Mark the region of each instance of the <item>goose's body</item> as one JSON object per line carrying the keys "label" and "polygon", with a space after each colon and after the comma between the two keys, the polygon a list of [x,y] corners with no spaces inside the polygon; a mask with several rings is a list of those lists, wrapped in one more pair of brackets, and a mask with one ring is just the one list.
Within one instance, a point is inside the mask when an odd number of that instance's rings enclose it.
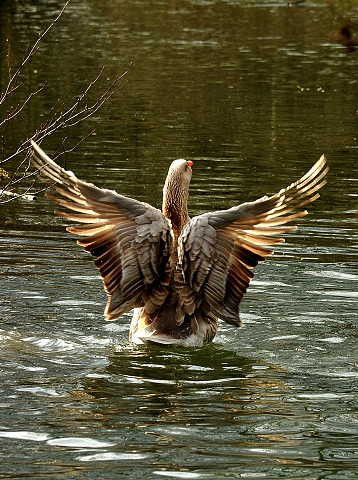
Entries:
{"label": "goose's body", "polygon": [[124,313],[134,309],[130,330],[130,339],[137,343],[149,341],[157,343],[199,346],[215,337],[218,318],[240,327],[239,306],[253,276],[251,269],[273,252],[265,247],[284,240],[276,236],[295,228],[294,226],[281,226],[307,214],[301,207],[319,197],[317,192],[325,183],[326,161],[324,156],[299,180],[277,194],[221,211],[206,213],[190,219],[188,215],[187,202],[193,162],[184,160],[176,160],[170,166],[163,192],[163,211],[149,205],[79,180],[72,172],[64,170],[48,157],[38,145],[33,142],[33,163],[39,171],[40,178],[49,180],[62,198],[47,196],[60,205],[74,212],[55,212],[61,216],[86,225],[67,228],[70,232],[84,237],[79,243],[96,258],[95,263],[101,274],[108,297],[105,313],[107,320],[115,320]]}

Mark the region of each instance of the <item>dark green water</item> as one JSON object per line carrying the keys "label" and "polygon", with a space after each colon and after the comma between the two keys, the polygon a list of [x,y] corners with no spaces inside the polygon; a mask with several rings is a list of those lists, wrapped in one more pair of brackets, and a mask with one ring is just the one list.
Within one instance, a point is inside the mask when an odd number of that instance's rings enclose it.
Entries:
{"label": "dark green water", "polygon": [[[171,160],[182,157],[195,161],[189,203],[191,214],[228,207],[281,189],[302,175],[325,152],[331,171],[320,199],[310,206],[310,213],[269,260],[256,269],[256,276],[242,306],[243,330],[221,324],[215,342],[200,349],[140,347],[128,343],[129,313],[113,324],[102,321],[106,298],[91,259],[77,247],[61,219],[53,215],[53,206],[41,195],[35,202],[17,201],[1,205],[0,270],[1,279],[0,374],[0,478],[57,479],[136,479],[149,478],[219,479],[230,478],[337,480],[358,478],[358,373],[357,334],[358,321],[357,220],[358,52],[351,54],[330,40],[331,33],[339,27],[324,1],[308,1],[296,8],[286,7],[286,2],[266,0],[170,1],[73,0],[59,23],[47,37],[22,78],[23,86],[19,98],[46,80],[48,87],[36,97],[7,138],[9,150],[38,127],[59,97],[73,101],[104,65],[105,74],[97,86],[99,90],[133,61],[132,68],[100,113],[102,120],[94,135],[67,157],[67,167],[75,171],[79,177],[160,206],[162,185]],[[5,37],[10,39],[15,64],[30,41],[51,22],[63,3],[56,0],[16,1],[0,2],[0,52],[5,53]],[[52,153],[64,134],[72,144],[94,127],[95,119],[53,136],[42,145]],[[358,18],[356,1],[334,2],[345,15]],[[6,81],[7,65],[0,56],[1,91]]]}

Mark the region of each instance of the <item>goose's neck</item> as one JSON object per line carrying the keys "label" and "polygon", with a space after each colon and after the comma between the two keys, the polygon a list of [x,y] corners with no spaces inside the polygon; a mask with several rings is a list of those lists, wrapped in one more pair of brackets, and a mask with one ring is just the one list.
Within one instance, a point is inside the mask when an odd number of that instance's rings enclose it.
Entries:
{"label": "goose's neck", "polygon": [[179,184],[175,179],[167,179],[163,191],[163,210],[164,216],[170,220],[172,225],[175,240],[176,242],[185,225],[189,220],[187,207],[188,193],[188,189]]}

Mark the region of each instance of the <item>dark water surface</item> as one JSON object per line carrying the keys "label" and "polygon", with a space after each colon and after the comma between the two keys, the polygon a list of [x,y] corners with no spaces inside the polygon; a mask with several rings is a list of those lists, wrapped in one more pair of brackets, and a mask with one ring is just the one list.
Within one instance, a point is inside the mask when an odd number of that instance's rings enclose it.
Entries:
{"label": "dark water surface", "polygon": [[[329,182],[298,228],[265,264],[260,265],[241,309],[245,326],[241,331],[222,323],[214,343],[199,349],[134,346],[128,343],[129,313],[113,324],[102,321],[106,295],[91,260],[64,230],[64,221],[52,214],[53,206],[41,195],[36,202],[18,201],[1,205],[0,270],[1,279],[0,374],[0,478],[68,479],[167,478],[202,479],[247,478],[338,480],[358,478],[358,402],[357,305],[358,297],[357,244],[358,52],[351,54],[330,40],[331,32],[340,28],[324,1],[308,1],[293,9],[284,2],[268,0],[168,1],[74,0],[43,44],[23,76],[22,97],[46,80],[48,87],[38,95],[8,136],[9,149],[36,129],[59,97],[72,102],[105,65],[102,85],[133,63],[132,68],[101,112],[102,120],[94,135],[67,157],[67,164],[79,177],[160,206],[162,186],[170,161],[181,156],[195,161],[189,205],[191,214],[227,207],[276,191],[300,177],[325,151],[330,167]],[[10,38],[14,60],[54,18],[63,3],[57,0],[15,1],[0,2],[1,91],[6,82],[5,39]],[[64,132],[72,144],[92,129],[95,119]],[[358,18],[356,0],[335,2],[344,15]],[[49,154],[56,148],[63,132],[43,143]]]}

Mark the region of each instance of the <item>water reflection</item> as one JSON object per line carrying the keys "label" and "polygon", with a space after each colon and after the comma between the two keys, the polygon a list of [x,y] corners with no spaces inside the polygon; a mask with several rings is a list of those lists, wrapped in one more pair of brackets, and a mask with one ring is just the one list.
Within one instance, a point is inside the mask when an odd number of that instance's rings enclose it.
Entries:
{"label": "water reflection", "polygon": [[[217,2],[190,0],[143,2],[85,0],[71,3],[67,13],[22,78],[26,93],[45,79],[49,86],[6,139],[9,147],[16,147],[20,136],[31,135],[58,98],[75,98],[104,64],[109,78],[124,71],[132,60],[135,66],[102,112],[103,121],[94,135],[67,159],[69,167],[83,179],[160,206],[162,184],[172,159],[186,156],[195,162],[189,205],[191,214],[224,208],[275,192],[297,178],[325,151],[330,165],[329,182],[309,215],[270,261],[261,265],[242,308],[245,327],[240,332],[221,324],[215,344],[196,350],[128,346],[129,316],[109,325],[103,322],[105,295],[92,263],[76,246],[46,200],[13,203],[1,206],[0,270],[1,280],[0,378],[1,476],[8,478],[105,479],[124,478],[307,478],[348,479],[357,477],[357,374],[356,342],[357,172],[357,52],[349,56],[343,47],[331,43],[328,33],[338,29],[325,2],[306,2],[302,8],[288,8],[284,3],[270,0]],[[60,6],[57,0],[32,2],[0,1],[0,45],[6,53],[6,37],[11,40],[14,60],[20,58],[29,41],[45,28]],[[91,129],[91,125],[79,125],[75,131],[65,131],[73,144]],[[9,69],[5,61],[0,64],[0,84],[5,85]],[[356,2],[346,1],[344,14],[352,18]],[[43,145],[51,152],[58,146],[58,137]]]}
{"label": "water reflection", "polygon": [[138,413],[146,411],[150,415],[171,423],[185,424],[192,416],[199,424],[212,414],[213,405],[207,404],[207,396],[221,396],[224,391],[243,388],[242,381],[251,369],[253,362],[248,359],[238,358],[232,358],[232,352],[227,352],[214,345],[203,349],[191,352],[187,350],[158,348],[124,348],[109,357],[109,364],[102,373],[88,376],[85,380],[85,392],[97,398],[105,398],[110,400],[112,405],[120,404],[121,415],[125,415],[130,412],[123,412],[123,402],[127,402],[127,409]]}
{"label": "water reflection", "polygon": [[[8,368],[18,367],[16,377],[9,377],[2,387],[3,425],[10,426],[0,432],[5,448],[13,444],[26,445],[30,455],[36,443],[39,458],[46,466],[49,458],[61,464],[69,479],[74,473],[64,461],[76,462],[85,475],[108,468],[112,474],[126,468],[133,478],[139,478],[144,472],[189,472],[205,476],[208,467],[215,477],[224,469],[234,475],[242,468],[263,473],[274,467],[278,476],[298,465],[307,474],[307,465],[313,461],[317,468],[334,468],[342,453],[339,447],[342,441],[351,460],[357,439],[356,426],[358,419],[354,411],[356,385],[352,383],[349,391],[339,378],[328,377],[323,373],[293,373],[278,365],[267,363],[254,356],[244,358],[231,345],[210,344],[201,349],[166,348],[154,346],[126,346],[104,347],[103,332],[99,330],[90,337],[64,342],[59,332],[51,335],[49,340],[14,335],[4,338]],[[14,399],[23,406],[19,411],[13,411]],[[324,459],[319,453],[324,445]],[[265,467],[260,463],[265,457]]]}
{"label": "water reflection", "polygon": [[[108,355],[109,364],[104,369],[99,369],[83,378],[81,389],[71,394],[81,401],[82,407],[75,415],[83,413],[108,432],[121,430],[122,453],[117,452],[118,446],[95,455],[82,455],[80,459],[87,462],[129,458],[138,459],[143,466],[151,464],[157,472],[171,476],[169,472],[197,472],[205,477],[205,468],[220,469],[224,466],[234,473],[243,462],[248,468],[256,468],[261,457],[265,454],[267,468],[281,465],[300,466],[307,473],[303,466],[312,461],[327,468],[327,456],[335,457],[332,450],[322,459],[319,452],[313,445],[327,441],[327,433],[335,430],[335,437],[330,437],[333,444],[343,438],[353,446],[356,436],[345,437],[350,430],[349,423],[357,420],[354,414],[333,416],[328,413],[327,407],[334,397],[346,402],[353,400],[353,394],[319,394],[309,393],[313,379],[296,378],[295,386],[288,382],[287,373],[276,367],[237,356],[231,351],[217,345],[211,345],[195,351],[149,347],[127,347]],[[308,392],[292,395],[292,391],[302,392],[303,384]],[[107,439],[114,439],[110,432]]]}

